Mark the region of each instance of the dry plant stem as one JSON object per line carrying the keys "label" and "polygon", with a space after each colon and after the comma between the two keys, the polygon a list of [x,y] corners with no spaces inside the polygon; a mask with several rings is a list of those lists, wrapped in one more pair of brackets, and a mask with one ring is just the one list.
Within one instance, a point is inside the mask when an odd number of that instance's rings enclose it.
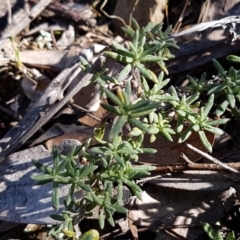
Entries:
{"label": "dry plant stem", "polygon": [[12,12],[11,7],[10,0],[6,0],[8,8],[8,24],[10,25],[12,22]]}
{"label": "dry plant stem", "polygon": [[110,15],[104,10],[103,9],[106,4],[108,0],[103,0],[105,1],[101,4],[100,9],[100,11],[106,16],[113,19],[117,19],[123,23],[123,26],[126,26],[126,24],[124,20],[118,16],[114,15]]}
{"label": "dry plant stem", "polygon": [[92,112],[90,111],[89,110],[74,103],[71,103],[72,106],[76,108],[81,110],[82,111],[86,112],[86,116],[87,115],[92,118],[100,122],[103,121],[101,119],[97,117],[90,113]]}
{"label": "dry plant stem", "polygon": [[178,32],[182,24],[183,18],[184,18],[184,14],[188,5],[189,5],[189,0],[186,0],[182,11],[178,19],[178,20],[173,29],[173,32]]}
{"label": "dry plant stem", "polygon": [[133,15],[133,14],[135,10],[137,5],[138,5],[139,1],[140,0],[136,0],[132,8],[132,10],[129,17],[129,23],[128,24],[130,25]]}
{"label": "dry plant stem", "polygon": [[140,185],[152,180],[154,180],[162,178],[162,176],[160,175],[156,175],[158,176],[146,177],[144,178],[136,181],[137,184],[141,184]]}
{"label": "dry plant stem", "polygon": [[[190,161],[189,163],[188,158],[185,157],[187,156],[183,156],[183,159],[188,163],[183,164],[167,165],[160,166],[156,166],[156,169],[152,171],[155,172],[159,173],[172,172],[179,172],[187,170],[201,170],[220,171],[226,171],[226,168],[219,165],[220,164],[202,163],[194,163]],[[225,163],[225,165],[232,169],[233,169],[236,171],[235,169],[240,169],[240,162],[231,162],[229,163]],[[228,168],[227,170],[229,170]],[[159,177],[158,175],[157,177]]]}
{"label": "dry plant stem", "polygon": [[[170,165],[156,166],[156,169],[151,172],[155,172],[160,173],[171,172],[179,172],[187,170],[202,170],[219,171],[223,171],[230,170],[217,164],[201,163],[190,163],[188,164],[182,164]],[[228,167],[232,169],[240,169],[240,163],[238,162],[233,162],[225,164]]]}
{"label": "dry plant stem", "polygon": [[187,144],[186,142],[186,146],[190,149],[200,154],[207,159],[211,161],[217,165],[221,166],[222,168],[226,168],[225,169],[235,173],[239,175],[240,175],[240,172],[237,170],[231,167],[227,164],[223,163],[217,159],[215,158],[214,158],[208,154],[203,152],[200,150],[196,148],[190,144]]}

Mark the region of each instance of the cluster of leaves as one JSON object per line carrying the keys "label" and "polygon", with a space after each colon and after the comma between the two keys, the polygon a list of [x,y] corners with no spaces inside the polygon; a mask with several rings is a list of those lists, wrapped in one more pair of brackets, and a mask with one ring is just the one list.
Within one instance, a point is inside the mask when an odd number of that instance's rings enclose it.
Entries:
{"label": "cluster of leaves", "polygon": [[202,223],[203,228],[206,233],[207,233],[208,237],[212,240],[236,240],[237,238],[236,239],[234,231],[232,231],[226,234],[222,232],[219,230],[214,229],[209,223],[203,222],[205,223]]}
{"label": "cluster of leaves", "polygon": [[[53,166],[46,166],[38,161],[33,160],[34,165],[44,173],[40,175],[36,175],[32,177],[39,184],[53,183],[53,188],[52,197],[53,207],[59,209],[59,184],[70,184],[68,195],[64,201],[64,205],[66,209],[61,215],[51,215],[52,218],[63,223],[52,229],[50,233],[57,237],[60,232],[69,237],[74,237],[77,231],[79,221],[85,217],[91,215],[94,208],[98,206],[99,226],[104,229],[105,219],[113,226],[115,225],[112,215],[116,212],[121,213],[126,213],[127,209],[123,205],[123,185],[127,186],[138,198],[141,198],[141,188],[135,183],[134,179],[142,176],[149,175],[149,172],[155,168],[151,166],[132,166],[129,160],[137,160],[139,153],[148,153],[152,154],[156,152],[155,150],[141,147],[143,138],[139,137],[133,141],[132,139],[124,139],[120,136],[115,137],[112,142],[107,142],[102,140],[103,134],[101,129],[96,129],[94,139],[98,141],[98,146],[89,148],[90,139],[86,144],[81,146],[79,149],[73,148],[70,153],[66,156],[60,154],[56,146],[53,147]],[[79,157],[89,160],[86,164],[78,164]],[[80,200],[76,198],[75,193],[80,191],[84,192]],[[115,189],[117,189],[116,194],[113,195]]]}
{"label": "cluster of leaves", "polygon": [[[218,82],[209,84],[206,80],[206,73],[202,74],[200,80],[195,79],[189,75],[188,78],[191,84],[187,87],[194,92],[202,93],[206,92],[208,95],[215,94],[216,98],[223,99],[221,103],[218,106],[215,111],[216,116],[220,116],[224,114],[227,109],[233,114],[236,119],[240,119],[239,105],[240,103],[240,71],[235,69],[231,66],[228,72],[225,71],[221,65],[217,60],[213,59],[213,63],[219,74]],[[240,62],[239,57],[231,55],[226,59],[232,62]]]}
{"label": "cluster of leaves", "polygon": [[[115,43],[113,46],[115,52],[106,52],[106,55],[126,65],[119,75],[118,79],[111,79],[111,82],[119,83],[125,80],[126,84],[125,91],[118,87],[117,96],[109,90],[105,88],[102,89],[110,100],[111,99],[115,106],[107,105],[103,105],[107,110],[119,116],[119,118],[110,133],[110,139],[116,134],[120,133],[126,121],[135,127],[131,133],[134,137],[146,133],[151,134],[151,142],[155,141],[158,133],[162,135],[170,141],[173,141],[172,135],[179,134],[179,142],[185,142],[193,132],[197,133],[206,149],[211,152],[212,147],[206,136],[205,131],[222,135],[223,131],[215,126],[226,123],[229,120],[225,118],[213,120],[209,119],[209,114],[214,102],[214,90],[209,95],[209,99],[204,106],[199,107],[200,103],[197,101],[200,95],[200,90],[206,86],[200,87],[200,85],[192,78],[197,84],[192,95],[188,97],[183,93],[181,99],[175,88],[171,86],[168,93],[162,89],[169,83],[169,79],[164,79],[164,74],[168,73],[164,62],[175,56],[171,55],[168,47],[173,47],[178,48],[173,39],[169,38],[170,28],[162,32],[162,24],[154,25],[150,22],[145,28],[141,28],[134,19],[133,24],[135,30],[129,26],[123,29],[126,34],[132,39],[127,48]],[[130,73],[134,74],[138,70],[140,77],[141,93],[135,101],[131,101],[131,87],[130,82],[126,80]],[[158,77],[147,66],[147,62],[153,62],[158,64],[162,70]],[[165,105],[170,105],[175,117],[169,117],[168,112],[161,107]],[[173,127],[173,119],[177,119],[176,124],[176,128]],[[204,74],[201,84],[204,84]],[[185,131],[184,126],[189,126]]]}
{"label": "cluster of leaves", "polygon": [[[177,47],[173,39],[169,38],[170,28],[162,32],[162,24],[155,25],[150,23],[145,27],[140,27],[134,19],[132,23],[133,27],[122,28],[131,40],[126,48],[118,44],[113,44],[114,51],[104,53],[108,56],[123,64],[123,69],[117,78],[97,74],[92,81],[99,84],[101,93],[106,95],[111,104],[102,104],[114,117],[110,131],[106,131],[106,123],[95,129],[93,137],[78,149],[74,149],[66,156],[61,155],[55,146],[53,150],[53,167],[45,166],[34,160],[33,164],[44,173],[33,177],[39,184],[53,182],[53,205],[57,210],[59,206],[59,184],[70,184],[69,192],[64,202],[66,210],[60,215],[52,215],[53,218],[63,222],[50,232],[56,235],[61,232],[70,238],[78,237],[78,224],[83,218],[92,214],[93,209],[97,209],[100,228],[104,227],[105,219],[114,226],[113,214],[117,212],[124,213],[128,210],[124,207],[123,198],[123,187],[126,186],[136,197],[141,198],[141,188],[135,183],[135,179],[149,174],[155,167],[147,166],[132,166],[131,161],[137,161],[140,154],[154,154],[156,150],[142,147],[144,136],[150,134],[152,143],[160,133],[169,140],[173,141],[172,134],[178,134],[180,143],[185,141],[193,131],[197,132],[204,146],[211,152],[211,145],[205,135],[205,131],[222,134],[221,130],[214,126],[225,123],[227,119],[210,120],[208,116],[214,102],[214,91],[212,91],[206,104],[201,106],[198,100],[201,90],[205,85],[190,96],[184,94],[180,95],[172,85],[168,91],[164,90],[169,83],[169,79],[163,79],[168,72],[164,62],[175,56],[170,54],[169,47]],[[158,64],[162,70],[158,77],[148,67],[149,61]],[[123,134],[123,130],[126,125],[130,126],[129,134]],[[86,164],[78,164],[79,159],[86,159]],[[88,63],[82,59],[83,66],[87,69]],[[83,192],[80,198],[75,195],[79,191]],[[105,85],[112,86],[115,92]],[[93,141],[98,145],[92,146]]]}

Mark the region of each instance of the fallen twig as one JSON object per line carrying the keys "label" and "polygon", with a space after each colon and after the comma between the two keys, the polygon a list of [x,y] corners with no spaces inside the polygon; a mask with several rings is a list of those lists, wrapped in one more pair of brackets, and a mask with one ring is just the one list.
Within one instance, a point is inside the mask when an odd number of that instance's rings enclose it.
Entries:
{"label": "fallen twig", "polygon": [[239,175],[240,175],[240,172],[239,171],[235,169],[230,166],[228,165],[230,164],[223,163],[217,159],[215,158],[214,158],[208,154],[203,152],[200,150],[196,148],[190,144],[187,144],[186,142],[186,146],[190,149],[200,154],[207,159],[211,161],[217,165],[221,166],[223,168],[233,172]]}

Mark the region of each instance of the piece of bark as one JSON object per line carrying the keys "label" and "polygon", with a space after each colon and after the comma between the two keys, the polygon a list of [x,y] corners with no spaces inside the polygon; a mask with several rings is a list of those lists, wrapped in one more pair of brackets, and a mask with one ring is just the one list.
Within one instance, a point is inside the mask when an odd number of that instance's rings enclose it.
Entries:
{"label": "piece of bark", "polygon": [[[234,35],[239,33],[240,21],[237,16],[232,16],[233,21],[237,19],[234,26],[230,23],[226,24],[222,26],[212,26],[202,31],[193,31],[187,35],[174,34],[172,35],[175,39],[177,43],[181,50],[171,49],[171,53],[176,57],[170,60],[166,63],[168,69],[170,73],[175,73],[185,71],[204,64],[208,62],[212,61],[213,58],[220,58],[239,51],[240,49],[240,37],[237,35],[234,42]],[[159,70],[159,66],[153,69],[157,72]],[[196,30],[196,24],[193,28]]]}
{"label": "piece of bark", "polygon": [[[163,12],[162,12],[165,8],[167,0],[152,0],[148,1],[142,0],[118,0],[113,15],[117,16],[121,18],[125,21],[126,24],[130,24],[131,18],[132,17],[136,19],[140,25],[141,26],[145,26],[149,22],[153,22],[157,24],[163,21],[164,17]],[[113,18],[113,23],[115,31],[123,35],[123,31],[121,31],[121,27],[123,27],[123,23],[117,19]]]}
{"label": "piece of bark", "polygon": [[[4,163],[1,163],[0,174],[1,178],[0,179],[0,220],[23,223],[56,224],[57,222],[49,217],[49,215],[59,213],[65,208],[61,204],[59,211],[55,211],[52,205],[51,194],[52,196],[52,184],[50,183],[43,185],[36,185],[35,181],[31,179],[31,175],[40,173],[32,163],[32,159],[38,160],[42,163],[48,165],[52,164],[52,152],[47,150],[42,146],[39,146],[15,153],[8,157]],[[60,198],[67,196],[69,187],[69,185],[60,186]]]}

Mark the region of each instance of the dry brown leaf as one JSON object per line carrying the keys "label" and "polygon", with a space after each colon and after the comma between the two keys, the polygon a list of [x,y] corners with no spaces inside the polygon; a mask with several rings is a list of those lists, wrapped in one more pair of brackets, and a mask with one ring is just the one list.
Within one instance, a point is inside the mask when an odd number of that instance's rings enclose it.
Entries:
{"label": "dry brown leaf", "polygon": [[129,229],[130,229],[132,235],[134,240],[140,239],[138,237],[138,230],[136,225],[135,224],[136,220],[138,220],[138,215],[137,217],[135,211],[129,210],[127,214],[128,218]]}
{"label": "dry brown leaf", "polygon": [[[178,143],[178,137],[174,136],[173,137],[173,142],[168,141],[167,139],[160,135],[159,135],[154,143],[150,143],[149,139],[145,139],[143,145],[148,148],[153,148],[157,150],[157,153],[149,156],[150,155],[141,155],[139,159],[140,163],[155,164],[162,165],[182,163],[185,161],[180,157],[181,153],[184,153],[191,161],[195,162],[201,158],[201,155],[198,154],[187,148],[187,146],[183,143]],[[207,152],[207,151],[203,145],[197,133],[193,132],[186,142],[192,145],[202,151]],[[205,132],[206,135],[208,140],[212,145],[214,141],[214,134],[213,134],[209,132]]]}
{"label": "dry brown leaf", "polygon": [[[75,95],[74,100],[75,104],[85,108],[91,101],[93,99],[95,90],[95,85],[93,84],[91,84],[85,87]],[[86,116],[80,118],[79,121],[81,123],[87,126],[92,127],[93,127],[100,124],[100,121],[88,115],[84,115]],[[98,110],[91,114],[101,120],[104,119],[107,113],[107,110],[100,106]],[[102,103],[106,103],[106,100],[102,99],[104,100],[101,100]]]}

